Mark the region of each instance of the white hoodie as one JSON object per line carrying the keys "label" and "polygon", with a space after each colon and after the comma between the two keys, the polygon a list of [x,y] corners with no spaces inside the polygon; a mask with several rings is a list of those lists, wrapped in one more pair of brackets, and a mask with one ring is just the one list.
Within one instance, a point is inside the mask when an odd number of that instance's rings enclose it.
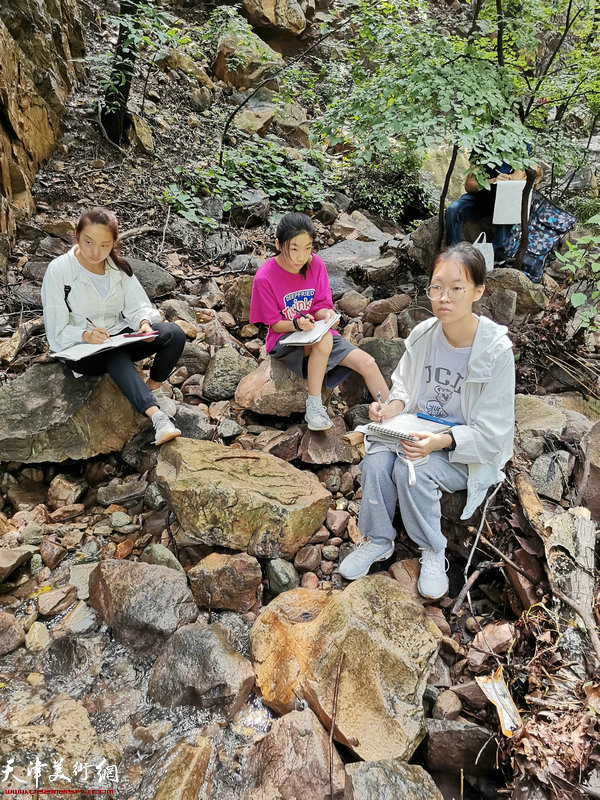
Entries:
{"label": "white hoodie", "polygon": [[[69,252],[55,259],[49,264],[42,283],[42,300],[46,334],[51,350],[57,352],[80,343],[83,331],[92,329],[85,317],[90,319],[99,327],[103,327],[112,335],[128,327],[137,332],[142,320],[146,319],[152,324],[161,321],[161,313],[154,308],[137,278],[126,274],[118,269],[110,257],[106,259],[106,271],[110,278],[110,288],[106,298],[102,298],[88,272],[76,259],[73,247]],[[67,297],[68,305],[65,299],[65,286],[71,287]]]}
{"label": "white hoodie", "polygon": [[[468,519],[482,502],[489,486],[500,482],[505,478],[502,468],[512,455],[514,438],[514,407],[515,385],[514,355],[506,327],[480,316],[467,367],[467,375],[461,387],[461,408],[466,424],[454,426],[451,430],[457,447],[448,453],[450,461],[468,465],[467,500],[461,518]],[[402,400],[405,404],[404,412],[416,414],[418,398],[427,350],[432,334],[440,323],[435,317],[417,325],[405,341],[406,350],[392,376],[392,385],[388,400]]]}

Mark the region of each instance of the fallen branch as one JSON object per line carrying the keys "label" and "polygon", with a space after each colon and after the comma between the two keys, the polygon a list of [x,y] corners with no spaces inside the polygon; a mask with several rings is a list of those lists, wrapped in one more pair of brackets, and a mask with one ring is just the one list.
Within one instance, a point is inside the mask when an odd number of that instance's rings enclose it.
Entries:
{"label": "fallen branch", "polygon": [[492,568],[498,568],[502,566],[503,562],[482,561],[477,568],[469,577],[458,596],[452,608],[450,613],[452,616],[458,614],[465,600],[468,593],[475,582],[483,573]]}
{"label": "fallen branch", "polygon": [[504,554],[484,536],[481,537],[481,542],[494,552],[498,556],[508,565],[528,580],[532,585],[536,585],[540,582],[530,574],[518,566],[514,561]]}

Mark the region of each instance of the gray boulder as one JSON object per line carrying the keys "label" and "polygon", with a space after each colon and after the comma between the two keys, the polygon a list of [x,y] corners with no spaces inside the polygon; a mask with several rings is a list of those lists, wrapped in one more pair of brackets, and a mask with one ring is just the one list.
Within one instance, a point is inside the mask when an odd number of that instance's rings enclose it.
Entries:
{"label": "gray boulder", "polygon": [[348,272],[358,267],[365,269],[370,265],[380,260],[382,246],[386,244],[387,238],[375,241],[346,240],[337,243],[337,244],[319,251],[319,255],[326,265],[334,300],[338,300],[347,292],[359,289],[353,279],[349,276]]}
{"label": "gray boulder", "polygon": [[186,342],[181,356],[178,362],[178,366],[186,366],[189,375],[204,374],[208,366],[210,360],[210,356],[208,352],[198,345],[190,342]]}
{"label": "gray boulder", "polygon": [[443,796],[437,788],[433,780],[423,768],[417,765],[411,765],[395,760],[389,761],[373,761],[359,762],[346,765],[346,792],[344,796],[353,800],[396,800],[400,798],[404,800],[443,800]]}
{"label": "gray boulder", "polygon": [[262,189],[249,189],[242,193],[240,205],[231,210],[231,216],[233,223],[241,227],[248,226],[258,225],[264,222],[268,219],[270,211],[270,203],[268,195]]}
{"label": "gray boulder", "polygon": [[210,400],[225,400],[233,397],[240,381],[247,375],[254,371],[256,364],[253,359],[242,357],[233,347],[224,347],[217,351],[210,361],[206,371],[203,387],[203,395]]}
{"label": "gray boulder", "polygon": [[179,404],[174,419],[176,425],[181,431],[183,436],[191,439],[202,440],[211,440],[215,430],[215,426],[211,424],[209,418],[196,406],[184,404]]}
{"label": "gray boulder", "polygon": [[160,296],[171,292],[175,289],[176,283],[175,279],[167,270],[152,262],[129,258],[128,259],[135,275],[150,298]]}

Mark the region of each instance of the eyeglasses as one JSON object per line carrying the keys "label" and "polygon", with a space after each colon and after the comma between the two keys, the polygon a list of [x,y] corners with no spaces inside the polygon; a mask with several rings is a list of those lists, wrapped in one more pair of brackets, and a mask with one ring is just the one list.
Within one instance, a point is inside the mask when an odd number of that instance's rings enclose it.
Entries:
{"label": "eyeglasses", "polygon": [[475,286],[465,290],[463,287],[453,287],[448,289],[444,289],[438,285],[431,285],[426,288],[426,294],[429,299],[434,300],[441,299],[445,293],[449,300],[455,302],[462,300],[467,292],[474,290]]}

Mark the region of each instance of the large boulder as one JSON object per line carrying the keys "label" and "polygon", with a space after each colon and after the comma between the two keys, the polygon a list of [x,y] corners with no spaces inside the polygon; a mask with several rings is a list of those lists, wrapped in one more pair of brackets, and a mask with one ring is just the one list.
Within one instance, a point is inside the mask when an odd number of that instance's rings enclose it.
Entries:
{"label": "large boulder", "polygon": [[233,23],[224,30],[218,43],[217,54],[214,69],[216,76],[230,86],[241,88],[253,87],[267,78],[283,65],[282,56],[271,48],[248,28]]}
{"label": "large boulder", "polygon": [[349,275],[349,271],[358,267],[366,269],[370,263],[378,261],[381,255],[381,248],[389,238],[382,233],[382,237],[372,241],[344,240],[330,247],[320,250],[319,254],[326,266],[329,278],[333,299],[337,300],[351,290],[357,290],[357,285]]}
{"label": "large boulder", "polygon": [[268,734],[253,745],[247,759],[250,775],[250,788],[243,800],[294,800],[304,797],[314,800],[343,800],[344,782],[344,767],[341,759],[334,747],[332,765],[332,786],[330,786],[329,748],[328,735],[319,720],[309,708],[302,711],[293,711],[274,722]]}
{"label": "large boulder", "polygon": [[184,574],[168,567],[144,563],[110,559],[101,562],[91,575],[89,581],[89,603],[113,631],[115,637],[135,648],[143,648],[155,645],[157,641],[170,635],[181,625],[192,622],[196,619],[198,612]]}
{"label": "large boulder", "polygon": [[148,693],[153,701],[164,706],[188,705],[211,710],[229,720],[239,711],[254,685],[254,674],[250,663],[227,642],[223,634],[215,628],[204,623],[196,623],[183,626],[170,637],[155,662],[149,680]]}
{"label": "large boulder", "polygon": [[214,443],[181,438],[162,447],[157,467],[157,481],[184,529],[203,542],[249,553],[254,556],[272,558],[280,557],[291,558],[311,537],[322,524],[329,506],[330,496],[312,473],[298,470],[286,462],[261,452],[230,449]]}
{"label": "large boulder", "polygon": [[260,27],[269,27],[286,31],[296,34],[300,34],[305,30],[307,22],[306,17],[306,11],[315,11],[314,0],[278,0],[274,2],[270,0],[242,0],[243,7],[252,25]]}
{"label": "large boulder", "polygon": [[59,363],[47,364],[36,364],[16,379],[0,387],[0,461],[16,461],[26,463],[87,459],[103,453],[121,450],[127,441],[148,424],[148,420],[136,412],[108,375],[99,379],[75,378],[71,370]]}
{"label": "large boulder", "polygon": [[[361,340],[358,347],[374,358],[387,384],[391,387],[391,377],[406,349],[404,340],[400,338],[394,339],[385,339],[377,337],[368,337]],[[371,398],[363,378],[357,373],[352,372],[341,385],[340,390],[342,397],[351,408],[363,402],[370,402]]]}
{"label": "large boulder", "polygon": [[346,765],[346,791],[345,798],[352,800],[397,800],[443,800],[443,796],[436,786],[433,780],[421,766],[407,764],[397,761],[385,761],[358,762]]}
{"label": "large boulder", "polygon": [[388,576],[375,575],[353,583],[343,592],[336,592],[324,599],[319,590],[297,589],[280,595],[264,609],[251,630],[251,655],[263,701],[282,714],[290,711],[298,698],[303,698],[326,726],[330,726],[336,673],[340,654],[344,653],[338,697],[335,738],[365,760],[409,759],[424,735],[422,695],[441,640],[439,629],[426,616],[424,609]]}
{"label": "large boulder", "polygon": [[239,381],[235,395],[235,404],[260,414],[288,417],[291,413],[304,412],[307,396],[307,385],[305,380],[285,367],[279,360],[269,357],[257,368]]}
{"label": "large boulder", "polygon": [[507,289],[515,291],[517,295],[516,310],[517,314],[537,313],[544,310],[548,304],[548,299],[541,284],[535,284],[520,270],[509,268],[496,268],[486,275],[486,294],[490,294],[498,289]]}
{"label": "large boulder", "polygon": [[253,280],[253,275],[239,275],[226,280],[224,286],[225,304],[227,309],[235,318],[238,323],[245,323],[249,321],[250,305]]}
{"label": "large boulder", "polygon": [[223,347],[217,351],[208,364],[203,384],[203,396],[212,401],[230,399],[234,395],[241,380],[247,375],[254,371],[256,363],[253,359],[243,357],[232,347]]}

